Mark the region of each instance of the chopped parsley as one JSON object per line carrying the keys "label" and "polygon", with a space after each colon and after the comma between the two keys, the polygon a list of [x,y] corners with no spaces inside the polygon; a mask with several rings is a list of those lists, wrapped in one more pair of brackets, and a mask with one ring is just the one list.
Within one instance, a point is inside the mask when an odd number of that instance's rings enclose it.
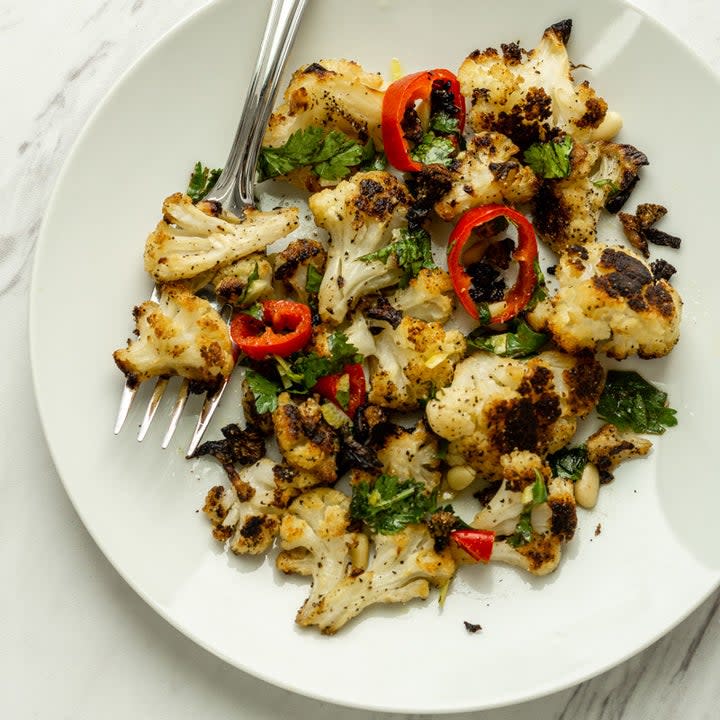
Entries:
{"label": "chopped parsley", "polygon": [[394,232],[395,240],[385,247],[375,252],[363,256],[359,259],[365,262],[379,261],[387,263],[389,257],[393,255],[399,267],[404,271],[404,275],[400,282],[401,287],[407,286],[409,280],[417,276],[422,268],[434,268],[435,264],[432,256],[430,236],[423,228],[411,230],[403,228]]}
{"label": "chopped parsley", "polygon": [[256,411],[260,414],[268,412],[272,412],[277,408],[278,404],[277,396],[279,391],[278,387],[274,382],[251,370],[247,369],[245,373],[245,379],[254,397]]}
{"label": "chopped parsley", "polygon": [[210,169],[198,161],[195,165],[191,174],[186,194],[195,202],[202,200],[212,189],[215,185],[223,169]]}
{"label": "chopped parsley", "polygon": [[424,483],[409,480],[401,480],[394,476],[381,475],[371,484],[366,481],[362,481],[354,486],[350,507],[350,515],[353,519],[363,521],[372,533],[391,534],[399,532],[409,524],[421,522],[436,505],[436,493],[427,494]]}
{"label": "chopped parsley", "polygon": [[414,148],[410,154],[412,159],[418,162],[426,165],[431,164],[440,164],[448,167],[453,161],[456,148],[455,144],[448,137],[440,136],[431,131],[424,134],[420,143]]}
{"label": "chopped parsley", "polygon": [[323,277],[323,275],[313,264],[308,265],[305,287],[306,292],[310,294],[318,294]]}
{"label": "chopped parsley", "polygon": [[291,173],[295,169],[308,166],[321,179],[331,181],[339,180],[347,176],[352,168],[361,164],[366,153],[362,145],[340,131],[334,130],[326,133],[324,129],[318,126],[311,126],[292,133],[284,145],[277,147],[265,147],[261,149],[258,165],[259,181]]}
{"label": "chopped parsley", "polygon": [[543,143],[535,143],[529,146],[523,154],[523,160],[533,171],[537,176],[548,179],[556,179],[568,177],[571,169],[570,156],[573,146],[573,142],[571,136],[566,136],[560,141],[555,140]]}
{"label": "chopped parsley", "polygon": [[478,328],[467,336],[467,342],[470,347],[481,349],[491,352],[501,357],[519,358],[529,356],[537,353],[547,340],[547,336],[541,333],[534,332],[523,320],[513,323],[514,327],[512,331],[495,335],[482,335],[482,328]]}
{"label": "chopped parsley", "polygon": [[597,406],[597,411],[600,418],[615,425],[619,430],[631,430],[635,432],[661,434],[669,427],[677,425],[676,410],[668,406],[668,395],[647,381],[635,371],[624,371],[610,370],[607,375],[606,384]]}

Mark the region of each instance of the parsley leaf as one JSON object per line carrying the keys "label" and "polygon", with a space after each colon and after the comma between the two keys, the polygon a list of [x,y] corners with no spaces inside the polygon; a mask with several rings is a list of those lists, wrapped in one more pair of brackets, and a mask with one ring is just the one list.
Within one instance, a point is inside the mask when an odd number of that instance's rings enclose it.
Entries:
{"label": "parsley leaf", "polygon": [[434,268],[435,264],[432,257],[430,235],[422,228],[410,231],[405,227],[394,232],[395,240],[385,247],[361,257],[360,260],[367,262],[378,261],[387,263],[389,257],[393,254],[399,267],[403,269],[404,275],[400,283],[401,287],[407,286],[409,280],[416,276],[424,268]]}
{"label": "parsley leaf", "polygon": [[384,152],[377,150],[371,137],[363,148],[363,153],[361,158],[360,169],[365,171],[372,170],[385,170],[387,167],[387,158]]}
{"label": "parsley leaf", "polygon": [[[248,275],[245,286],[242,290],[236,302],[237,305],[241,306],[246,302],[252,285],[260,279],[259,266],[257,262],[255,262],[254,267],[250,274]],[[254,316],[257,320],[261,318]]]}
{"label": "parsley leaf", "polygon": [[566,136],[561,140],[542,143],[535,143],[529,146],[523,154],[523,160],[538,176],[549,179],[566,178],[571,172],[570,156],[573,146],[573,142],[571,136]]}
{"label": "parsley leaf", "polygon": [[363,158],[364,149],[362,145],[340,131],[332,130],[326,134],[323,128],[318,126],[312,126],[293,132],[284,145],[277,147],[266,147],[261,149],[258,165],[259,181],[287,174],[298,167],[309,166],[315,174],[322,179],[332,181],[341,179],[350,173],[350,168],[359,165]]}
{"label": "parsley leaf", "polygon": [[195,202],[202,200],[212,189],[216,183],[223,169],[215,169],[211,170],[198,161],[195,165],[191,174],[186,194]]}
{"label": "parsley leaf", "polygon": [[518,358],[533,355],[546,343],[547,336],[541,333],[536,333],[523,321],[518,321],[513,331],[495,335],[483,335],[481,327],[475,330],[467,336],[467,342],[470,347],[486,350],[502,357]]}
{"label": "parsley leaf", "polygon": [[305,291],[310,294],[318,294],[323,277],[323,275],[314,265],[310,264],[308,266],[305,287]]}
{"label": "parsley leaf", "polygon": [[314,386],[319,378],[340,372],[345,365],[363,361],[358,352],[357,348],[349,342],[346,335],[340,331],[336,331],[329,336],[327,343],[330,356],[321,356],[314,352],[299,355],[290,360],[283,358],[276,358],[278,370],[284,387],[298,393],[308,393]]}
{"label": "parsley leaf", "polygon": [[602,188],[609,185],[610,194],[611,197],[616,194],[620,192],[620,187],[614,181],[607,178],[596,180],[592,183],[595,187]]}
{"label": "parsley leaf", "polygon": [[448,167],[453,161],[453,157],[456,149],[454,144],[449,138],[437,135],[432,131],[424,134],[422,141],[411,151],[411,158],[417,162],[424,164],[441,164]]}
{"label": "parsley leaf", "polygon": [[441,133],[448,134],[459,133],[459,124],[458,119],[445,112],[439,112],[434,114],[430,120],[430,129]]}
{"label": "parsley leaf", "polygon": [[423,483],[410,480],[399,480],[396,476],[381,475],[371,484],[366,481],[362,481],[353,487],[353,493],[350,505],[350,517],[356,520],[362,520],[372,532],[382,534],[393,534],[400,531],[409,524],[420,522],[436,505],[436,493],[428,494]]}
{"label": "parsley leaf", "polygon": [[250,370],[246,370],[245,375],[245,379],[255,399],[255,407],[258,413],[272,412],[277,408],[278,404],[277,396],[281,389],[275,383],[256,372]]}
{"label": "parsley leaf", "polygon": [[677,425],[676,410],[667,406],[668,395],[648,382],[635,371],[624,371],[610,370],[607,375],[606,384],[597,406],[597,411],[600,418],[613,424],[621,430],[629,429],[635,432],[661,434],[666,428]]}
{"label": "parsley leaf", "polygon": [[581,445],[576,447],[566,447],[550,455],[548,460],[554,477],[571,479],[574,482],[579,480],[588,461],[588,455],[586,445]]}

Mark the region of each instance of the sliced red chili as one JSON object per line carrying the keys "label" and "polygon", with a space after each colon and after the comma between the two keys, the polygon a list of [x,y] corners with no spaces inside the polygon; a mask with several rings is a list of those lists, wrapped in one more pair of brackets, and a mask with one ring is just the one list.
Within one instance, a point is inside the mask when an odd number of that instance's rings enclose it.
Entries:
{"label": "sliced red chili", "polygon": [[310,308],[302,303],[285,300],[265,300],[260,303],[263,311],[261,321],[246,313],[237,313],[231,321],[230,330],[231,337],[241,351],[254,360],[261,360],[272,355],[285,357],[302,349],[310,340],[312,333],[312,316]]}
{"label": "sliced red chili", "polygon": [[358,363],[345,365],[340,373],[324,376],[319,379],[313,389],[317,393],[331,401],[343,410],[349,417],[353,418],[358,408],[366,402],[367,397],[365,376],[362,365]]}
{"label": "sliced red chili", "polygon": [[471,556],[474,560],[487,563],[491,557],[493,549],[495,537],[495,531],[475,529],[463,529],[450,532],[450,537],[457,545]]}
{"label": "sliced red chili", "polygon": [[382,111],[382,131],[384,150],[389,163],[399,170],[405,172],[418,172],[423,168],[422,164],[414,160],[410,156],[408,143],[403,128],[403,121],[407,110],[418,100],[428,100],[431,95],[434,83],[440,82],[449,83],[449,89],[457,109],[458,130],[462,132],[465,122],[465,101],[460,89],[459,81],[453,73],[445,69],[433,69],[405,76],[392,83],[384,93]]}
{"label": "sliced red chili", "polygon": [[468,210],[459,219],[449,237],[448,253],[448,268],[455,291],[461,303],[470,316],[479,320],[480,314],[477,306],[470,294],[472,282],[462,262],[462,256],[470,241],[473,230],[500,217],[504,217],[516,226],[518,239],[517,246],[512,256],[518,264],[518,274],[514,285],[507,292],[501,303],[501,308],[486,321],[493,323],[501,323],[510,320],[523,310],[528,304],[538,281],[536,269],[538,254],[537,240],[533,226],[521,213],[510,207],[499,205],[486,205]]}

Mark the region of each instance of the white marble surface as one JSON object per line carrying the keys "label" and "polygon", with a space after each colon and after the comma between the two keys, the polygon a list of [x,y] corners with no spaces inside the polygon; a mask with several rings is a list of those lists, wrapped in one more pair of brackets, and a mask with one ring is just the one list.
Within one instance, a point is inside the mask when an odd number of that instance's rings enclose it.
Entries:
{"label": "white marble surface", "polygon": [[[2,320],[2,370],[0,374],[0,472],[4,513],[0,526],[0,718],[11,720],[42,718],[81,720],[143,718],[182,720],[201,717],[375,719],[392,716],[342,709],[295,696],[250,678],[200,649],[157,616],[122,580],[93,544],[64,494],[45,445],[33,400],[26,334],[27,301],[33,248],[43,210],[63,161],[88,116],[121,72],[175,23],[206,3],[202,0],[22,0],[0,0],[0,95],[3,99],[0,141],[0,186],[5,209],[0,214],[0,316]],[[720,718],[720,593],[714,595],[666,637],[624,664],[584,684],[534,702],[505,709],[459,716],[478,720],[541,719],[645,720],[695,720]],[[720,8],[716,0],[635,0],[635,4],[656,18],[720,73]]]}

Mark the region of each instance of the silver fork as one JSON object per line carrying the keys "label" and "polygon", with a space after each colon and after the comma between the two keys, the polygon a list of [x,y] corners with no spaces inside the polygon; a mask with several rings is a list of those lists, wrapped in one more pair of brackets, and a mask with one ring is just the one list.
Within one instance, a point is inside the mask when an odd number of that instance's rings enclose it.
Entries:
{"label": "silver fork", "polygon": [[[242,217],[246,208],[253,206],[256,166],[264,134],[277,92],[279,81],[296,34],[307,0],[273,0],[271,6],[256,64],[233,142],[224,169],[207,199],[221,203],[222,209]],[[206,395],[196,426],[186,453],[186,458],[193,455],[218,406],[229,381],[228,376],[216,390]],[[159,378],[155,385],[138,432],[138,441],[143,440],[151,424],[169,383],[169,378]],[[168,428],[160,446],[165,449],[170,443],[190,393],[190,384],[185,378],[178,391]],[[122,394],[114,431],[116,435],[122,428],[140,384],[126,381]],[[224,319],[229,322],[230,312],[228,308],[223,308]],[[159,295],[156,287],[149,299],[157,301]]]}

